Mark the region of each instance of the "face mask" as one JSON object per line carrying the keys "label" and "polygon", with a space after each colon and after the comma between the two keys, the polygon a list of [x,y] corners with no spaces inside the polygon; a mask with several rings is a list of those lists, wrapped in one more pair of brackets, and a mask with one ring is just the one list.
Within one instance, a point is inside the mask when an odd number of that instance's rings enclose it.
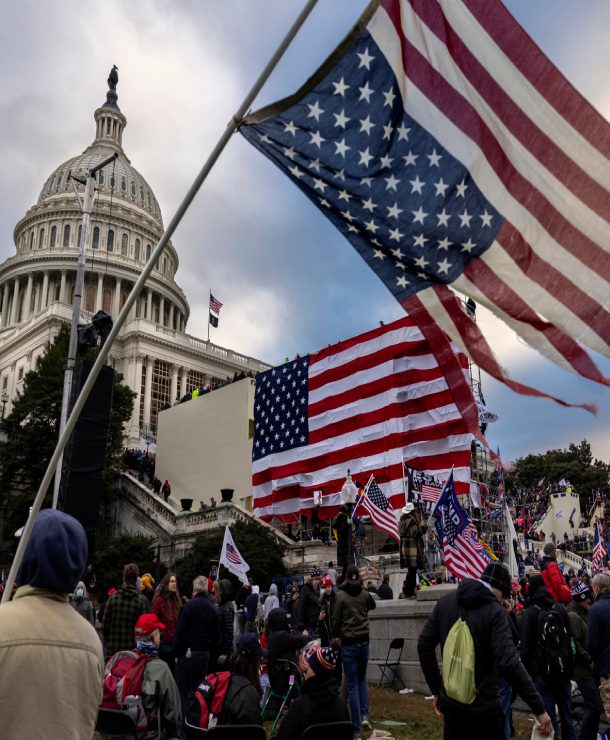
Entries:
{"label": "face mask", "polygon": [[75,592],[75,596],[78,598],[82,598],[84,595],[84,591],[82,588],[78,588]]}

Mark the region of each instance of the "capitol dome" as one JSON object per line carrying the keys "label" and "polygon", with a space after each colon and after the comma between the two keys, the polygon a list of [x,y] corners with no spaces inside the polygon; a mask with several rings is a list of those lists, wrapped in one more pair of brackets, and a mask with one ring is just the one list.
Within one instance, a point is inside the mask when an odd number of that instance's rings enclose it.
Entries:
{"label": "capitol dome", "polygon": [[[87,323],[97,311],[103,310],[115,320],[164,231],[160,207],[150,185],[132,165],[123,148],[123,134],[128,122],[118,106],[116,67],[110,72],[106,101],[94,113],[95,131],[92,143],[80,154],[67,159],[46,178],[38,199],[13,229],[16,253],[0,264],[0,390],[9,399],[7,413],[12,407],[12,399],[21,391],[27,370],[35,368],[38,360],[62,325],[70,321],[75,297],[83,218],[80,200],[74,192],[74,184],[82,198],[83,184],[73,182],[73,178],[83,180],[91,167],[117,153],[117,157],[96,174],[96,191],[85,248],[85,274],[80,306],[80,323]],[[164,248],[113,345],[109,359],[137,396],[126,436],[134,446],[155,432],[159,411],[202,386],[239,372],[257,371],[266,367],[256,360],[185,333],[190,310],[186,297],[174,279],[180,262],[171,241]]]}

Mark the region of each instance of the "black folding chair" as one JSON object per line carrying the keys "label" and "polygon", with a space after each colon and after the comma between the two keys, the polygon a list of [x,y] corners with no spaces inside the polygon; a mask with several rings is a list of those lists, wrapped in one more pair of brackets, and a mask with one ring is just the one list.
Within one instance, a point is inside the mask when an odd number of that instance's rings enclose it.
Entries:
{"label": "black folding chair", "polygon": [[257,725],[219,725],[209,729],[202,729],[186,723],[186,734],[187,738],[195,740],[206,738],[206,740],[242,740],[248,737],[248,740],[266,740],[266,733],[264,727]]}
{"label": "black folding chair", "polygon": [[310,725],[302,734],[300,740],[352,740],[353,736],[353,727],[350,721],[335,722]]}
{"label": "black folding chair", "polygon": [[137,739],[136,726],[132,717],[123,711],[99,708],[96,724],[96,730],[101,733],[104,737],[109,738],[117,736]]}
{"label": "black folding chair", "polygon": [[[380,688],[384,679],[389,680],[390,687],[394,686],[394,681],[399,680],[403,687],[406,688],[404,682],[398,673],[398,669],[404,645],[404,638],[394,638],[390,644],[384,665],[380,666],[381,674],[379,685]],[[393,650],[398,650],[398,657],[390,663],[390,655]]]}

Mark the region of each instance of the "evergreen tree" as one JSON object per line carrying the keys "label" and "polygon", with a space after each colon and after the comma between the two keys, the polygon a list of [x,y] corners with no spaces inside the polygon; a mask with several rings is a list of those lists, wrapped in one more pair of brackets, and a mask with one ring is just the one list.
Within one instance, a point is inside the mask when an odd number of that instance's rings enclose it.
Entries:
{"label": "evergreen tree", "polygon": [[[40,358],[36,369],[26,373],[21,391],[14,400],[11,413],[6,417],[4,424],[7,440],[0,445],[0,502],[4,516],[4,539],[10,538],[15,530],[23,525],[58,440],[65,365],[67,360],[69,340],[69,326],[64,324],[46,351]],[[118,471],[123,445],[124,427],[131,416],[135,394],[124,384],[120,373],[115,373],[111,419],[107,445],[104,475],[108,491]],[[53,485],[52,483],[42,507],[50,505]],[[85,357],[94,360],[98,350],[90,350]]]}

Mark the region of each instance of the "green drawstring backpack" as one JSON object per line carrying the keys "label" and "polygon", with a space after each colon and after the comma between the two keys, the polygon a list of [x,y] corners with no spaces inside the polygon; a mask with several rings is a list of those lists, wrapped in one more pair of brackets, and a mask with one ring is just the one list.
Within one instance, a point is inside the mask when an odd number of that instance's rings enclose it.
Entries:
{"label": "green drawstring backpack", "polygon": [[472,704],[478,694],[475,682],[475,651],[474,644],[470,630],[464,619],[460,616],[452,626],[447,636],[442,653],[442,677],[446,695],[456,701],[468,705]]}

